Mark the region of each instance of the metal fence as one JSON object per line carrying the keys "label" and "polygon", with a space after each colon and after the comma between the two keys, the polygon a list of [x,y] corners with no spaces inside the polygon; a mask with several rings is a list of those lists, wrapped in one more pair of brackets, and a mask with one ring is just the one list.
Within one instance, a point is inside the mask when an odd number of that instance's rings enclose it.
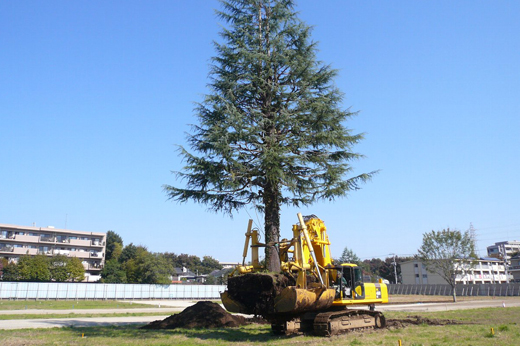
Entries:
{"label": "metal fence", "polygon": [[[18,282],[0,282],[0,299],[16,299],[21,300],[30,299],[53,300],[61,299],[80,300],[98,300],[119,299],[123,300],[146,299],[220,299],[220,293],[226,289],[226,285],[162,285],[128,284],[77,283],[40,283]],[[520,283],[512,284],[480,284],[456,285],[456,296],[520,296]],[[441,295],[452,296],[452,286],[440,284],[436,285],[390,284],[387,289],[390,295]]]}
{"label": "metal fence", "polygon": [[[458,285],[455,287],[457,296],[520,296],[520,283],[511,283],[509,284],[474,284]],[[388,290],[389,294],[402,295],[442,295],[451,296],[453,292],[452,287],[446,284],[396,284],[398,285],[393,284],[388,286]]]}
{"label": "metal fence", "polygon": [[23,300],[28,299],[55,300],[59,299],[82,300],[95,299],[99,300],[118,299],[125,299],[129,300],[138,299],[220,299],[220,292],[224,292],[226,285],[158,285],[136,284],[113,284],[91,283],[44,283],[22,282],[4,282],[0,281],[0,299],[19,299]]}

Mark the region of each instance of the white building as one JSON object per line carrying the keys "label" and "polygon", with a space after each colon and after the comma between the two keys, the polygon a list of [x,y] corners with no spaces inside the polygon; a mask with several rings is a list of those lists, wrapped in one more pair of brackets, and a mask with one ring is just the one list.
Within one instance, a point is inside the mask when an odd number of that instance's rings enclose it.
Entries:
{"label": "white building", "polygon": [[49,256],[61,254],[71,257],[77,257],[81,260],[85,270],[85,281],[94,282],[100,279],[100,274],[104,264],[106,241],[106,233],[77,231],[69,230],[57,229],[51,226],[47,227],[35,227],[0,224],[0,258],[4,258],[10,261],[17,262],[19,257],[23,255],[27,255],[32,256],[42,254]]}
{"label": "white building", "polygon": [[487,247],[488,256],[504,260],[504,251],[506,256],[505,259],[509,262],[510,258],[516,253],[520,253],[520,241],[506,241],[498,242],[493,245]]}
{"label": "white building", "polygon": [[511,263],[508,269],[509,273],[512,275],[515,282],[520,282],[520,254],[516,254],[518,255],[513,256],[510,260]]}
{"label": "white building", "polygon": [[[503,261],[493,258],[482,258],[475,261],[475,265],[471,268],[469,262],[463,263],[463,273],[456,276],[456,284],[478,284],[503,283],[507,282],[505,269]],[[449,283],[438,274],[428,272],[422,262],[418,260],[414,260],[401,263],[402,284],[446,284]],[[509,282],[514,279],[509,273]]]}

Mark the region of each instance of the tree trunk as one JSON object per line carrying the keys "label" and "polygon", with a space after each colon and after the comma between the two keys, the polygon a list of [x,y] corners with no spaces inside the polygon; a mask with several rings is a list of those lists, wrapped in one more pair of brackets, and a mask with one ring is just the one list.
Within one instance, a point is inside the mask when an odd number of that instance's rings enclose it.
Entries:
{"label": "tree trunk", "polygon": [[453,297],[453,301],[454,303],[457,302],[456,295],[456,288],[457,287],[453,286],[453,295],[452,293]]}
{"label": "tree trunk", "polygon": [[278,250],[280,219],[279,191],[271,182],[267,181],[266,185],[263,192],[263,196],[265,209],[265,229],[266,245],[265,252],[266,268],[268,271],[277,273],[281,271],[280,264],[280,260]]}

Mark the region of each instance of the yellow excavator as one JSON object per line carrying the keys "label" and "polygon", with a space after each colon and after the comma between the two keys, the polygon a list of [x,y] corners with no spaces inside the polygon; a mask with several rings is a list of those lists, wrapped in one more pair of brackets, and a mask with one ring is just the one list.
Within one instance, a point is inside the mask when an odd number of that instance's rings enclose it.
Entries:
{"label": "yellow excavator", "polygon": [[[293,225],[293,238],[283,239],[276,245],[279,251],[282,272],[278,274],[268,274],[260,263],[258,254],[259,248],[267,246],[259,242],[258,231],[252,229],[253,220],[249,220],[244,247],[242,265],[238,266],[229,276],[227,290],[221,294],[222,303],[229,312],[260,315],[270,322],[274,333],[279,334],[312,333],[323,336],[329,336],[354,330],[381,328],[386,325],[385,318],[381,312],[375,311],[375,304],[388,302],[388,291],[385,283],[364,283],[362,269],[355,264],[346,263],[340,264],[333,263],[330,253],[330,244],[324,222],[314,215],[304,217],[298,212],[299,224]],[[251,263],[246,266],[246,259],[249,248],[251,248]],[[368,305],[369,309],[352,307],[357,305]]]}

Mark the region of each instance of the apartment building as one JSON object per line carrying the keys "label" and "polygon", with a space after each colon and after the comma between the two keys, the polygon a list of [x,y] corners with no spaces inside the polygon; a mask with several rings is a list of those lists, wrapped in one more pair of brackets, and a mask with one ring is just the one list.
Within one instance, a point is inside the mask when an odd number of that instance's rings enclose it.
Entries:
{"label": "apartment building", "polygon": [[6,258],[7,260],[16,262],[21,255],[31,255],[44,254],[50,256],[60,254],[81,259],[85,270],[85,281],[94,282],[100,280],[100,273],[104,264],[106,241],[106,233],[96,232],[88,232],[58,229],[51,226],[45,227],[35,227],[0,224],[0,258]]}
{"label": "apartment building", "polygon": [[515,282],[520,282],[520,254],[517,254],[510,259],[511,264],[508,269],[511,274],[512,275]]}
{"label": "apartment building", "polygon": [[[515,254],[520,252],[520,241],[507,241],[497,242],[493,245],[487,247],[488,256],[504,260],[504,256],[509,263],[510,258]],[[504,255],[505,252],[505,257]]]}
{"label": "apartment building", "polygon": [[[501,283],[511,282],[514,278],[508,273],[509,278],[506,277],[506,269],[503,262],[495,258],[487,258],[483,257],[475,261],[473,267],[467,262],[461,261],[460,265],[462,269],[461,274],[457,275],[456,280],[456,284],[478,284]],[[439,274],[428,272],[422,262],[418,260],[414,260],[401,263],[402,284],[448,284]]]}

